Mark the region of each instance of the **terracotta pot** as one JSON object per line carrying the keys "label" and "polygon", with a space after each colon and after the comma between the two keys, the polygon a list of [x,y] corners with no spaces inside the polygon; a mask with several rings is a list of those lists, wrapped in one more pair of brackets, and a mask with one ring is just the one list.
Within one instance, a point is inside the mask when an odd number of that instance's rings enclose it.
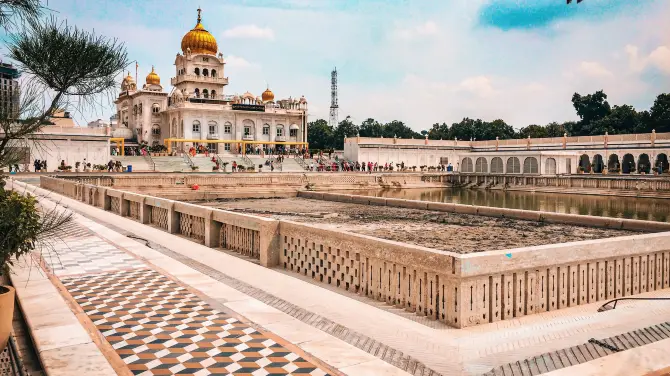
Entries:
{"label": "terracotta pot", "polygon": [[8,342],[12,329],[12,324],[14,308],[15,294],[15,289],[10,286],[1,286],[0,289],[7,290],[1,293],[0,294],[0,352],[4,350]]}

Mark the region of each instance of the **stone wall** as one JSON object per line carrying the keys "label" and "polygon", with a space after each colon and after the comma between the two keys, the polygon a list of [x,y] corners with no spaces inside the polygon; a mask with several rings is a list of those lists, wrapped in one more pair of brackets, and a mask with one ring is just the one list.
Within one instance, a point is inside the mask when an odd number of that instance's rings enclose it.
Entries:
{"label": "stone wall", "polygon": [[[141,223],[151,224],[168,232],[182,235],[210,247],[224,247],[258,259],[266,267],[281,267],[323,283],[364,295],[459,328],[510,319],[523,316],[638,294],[670,287],[670,236],[668,232],[461,255],[362,235],[318,228],[307,224],[274,220],[215,209],[98,186],[42,176],[41,186],[69,197],[136,220]],[[490,215],[502,215],[518,218],[551,220],[553,213],[534,212],[502,209],[345,195],[335,195],[337,200],[378,205],[390,205],[423,209],[443,208],[450,211]],[[630,220],[601,218],[607,226],[652,231],[667,231],[670,224]],[[592,225],[591,219],[578,219],[573,216],[559,216],[553,220]],[[45,192],[10,179],[9,187],[24,191]],[[304,192],[312,198],[329,194]]]}

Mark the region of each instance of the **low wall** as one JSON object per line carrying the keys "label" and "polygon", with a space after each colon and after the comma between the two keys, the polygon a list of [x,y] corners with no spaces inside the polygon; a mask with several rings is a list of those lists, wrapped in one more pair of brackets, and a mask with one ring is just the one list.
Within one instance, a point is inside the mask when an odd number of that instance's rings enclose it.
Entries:
{"label": "low wall", "polygon": [[650,232],[657,232],[670,231],[670,223],[664,222],[580,215],[493,207],[446,203],[376,197],[319,192],[300,191],[297,197],[341,202],[428,210],[506,218],[563,224],[606,228]]}
{"label": "low wall", "polygon": [[[262,265],[269,267],[278,266],[336,287],[364,295],[459,328],[511,319],[518,317],[617,298],[670,287],[670,233],[666,232],[588,241],[468,254],[464,255],[395,242],[288,221],[278,221],[107,188],[47,177],[41,177],[42,186],[84,202],[184,236],[211,247],[225,247],[260,259]],[[428,203],[338,194],[339,200],[377,205],[404,205],[430,208]],[[478,208],[464,205],[444,204],[447,208],[478,213]],[[324,199],[329,198],[331,194],[320,192],[301,192],[301,196]],[[23,191],[43,191],[11,180],[10,188],[15,185]],[[537,212],[518,211],[517,215],[533,219]]]}

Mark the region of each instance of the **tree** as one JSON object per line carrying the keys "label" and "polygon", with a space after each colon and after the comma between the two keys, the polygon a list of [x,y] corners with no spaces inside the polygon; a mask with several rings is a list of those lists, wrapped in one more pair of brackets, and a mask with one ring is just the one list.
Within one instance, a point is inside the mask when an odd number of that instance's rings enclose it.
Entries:
{"label": "tree", "polygon": [[532,124],[526,127],[520,129],[518,134],[520,138],[529,138],[527,137],[536,138],[544,138],[549,137],[548,134],[547,128],[539,125]]}
{"label": "tree", "polygon": [[659,132],[670,132],[670,93],[665,93],[657,96],[649,112],[649,117],[648,121],[652,128]]}
{"label": "tree", "polygon": [[483,125],[483,129],[481,132],[477,132],[479,135],[478,139],[485,140],[493,140],[497,137],[500,139],[507,139],[514,138],[515,132],[513,127],[501,119],[497,119],[492,122],[485,122]]}
{"label": "tree", "polygon": [[438,140],[443,140],[452,139],[451,132],[448,124],[444,123],[440,123],[442,124],[437,123],[433,124],[432,128],[428,131],[428,135],[429,139]]}
{"label": "tree", "polygon": [[334,139],[331,147],[338,150],[342,150],[344,147],[344,139],[347,137],[353,137],[357,136],[359,131],[359,127],[352,122],[350,116],[347,116],[346,118],[338,123],[337,127],[334,132]]}
{"label": "tree", "polygon": [[601,90],[594,93],[583,96],[575,92],[571,100],[577,113],[581,120],[579,123],[577,128],[573,130],[573,135],[591,135],[591,124],[605,117],[610,114],[611,110],[609,103],[607,101],[607,95]]}
{"label": "tree", "polygon": [[308,141],[310,148],[319,150],[328,149],[332,147],[333,137],[333,130],[325,119],[319,119],[308,123]]}
{"label": "tree", "polygon": [[371,137],[378,138],[384,136],[384,128],[382,124],[371,118],[369,118],[361,123],[360,128],[360,137]]}
{"label": "tree", "polygon": [[389,138],[395,137],[402,138],[421,138],[420,134],[414,131],[401,121],[395,120],[388,123],[383,126],[383,136]]}
{"label": "tree", "polygon": [[558,124],[557,122],[554,122],[547,124],[545,128],[547,133],[547,137],[563,137],[566,132],[567,134],[567,130],[565,124]]}
{"label": "tree", "polygon": [[[79,106],[94,103],[96,95],[111,94],[116,87],[115,78],[127,64],[127,54],[124,46],[116,41],[101,37],[57,21],[54,17],[44,21],[37,19],[41,9],[38,0],[0,0],[0,26],[7,28],[12,25],[8,18],[15,15],[25,21],[20,30],[10,35],[7,45],[9,56],[16,64],[19,70],[28,77],[21,88],[18,109],[0,109],[0,169],[16,162],[21,156],[17,151],[23,140],[41,129],[58,108],[63,108],[74,102]],[[38,213],[35,198],[4,190],[4,178],[0,176],[0,263],[0,274],[12,258],[34,249],[40,241],[52,235],[70,221],[70,216],[56,211]]]}
{"label": "tree", "polygon": [[627,105],[617,106],[615,105],[609,115],[592,123],[590,127],[590,135],[602,135],[606,132],[609,134],[627,134],[634,133],[639,127],[639,123],[640,117],[636,110],[631,106]]}

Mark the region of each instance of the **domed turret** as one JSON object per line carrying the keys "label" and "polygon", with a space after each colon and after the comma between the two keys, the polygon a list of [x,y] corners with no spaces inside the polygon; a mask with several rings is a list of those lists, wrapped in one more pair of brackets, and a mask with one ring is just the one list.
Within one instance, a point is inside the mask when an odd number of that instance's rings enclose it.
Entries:
{"label": "domed turret", "polygon": [[218,51],[218,46],[216,40],[204,27],[201,22],[201,9],[198,9],[197,25],[182,38],[181,45],[182,52],[185,54],[188,52],[195,54],[201,54],[216,55]]}
{"label": "domed turret", "polygon": [[265,103],[274,101],[274,94],[268,87],[262,94],[262,101]]}
{"label": "domed turret", "polygon": [[154,68],[152,65],[152,70],[146,78],[146,84],[149,85],[160,85],[160,78],[158,74],[154,72]]}
{"label": "domed turret", "polygon": [[133,78],[130,74],[130,72],[128,72],[128,74],[123,80],[121,84],[121,90],[123,91],[127,91],[136,90],[136,84],[134,79]]}

